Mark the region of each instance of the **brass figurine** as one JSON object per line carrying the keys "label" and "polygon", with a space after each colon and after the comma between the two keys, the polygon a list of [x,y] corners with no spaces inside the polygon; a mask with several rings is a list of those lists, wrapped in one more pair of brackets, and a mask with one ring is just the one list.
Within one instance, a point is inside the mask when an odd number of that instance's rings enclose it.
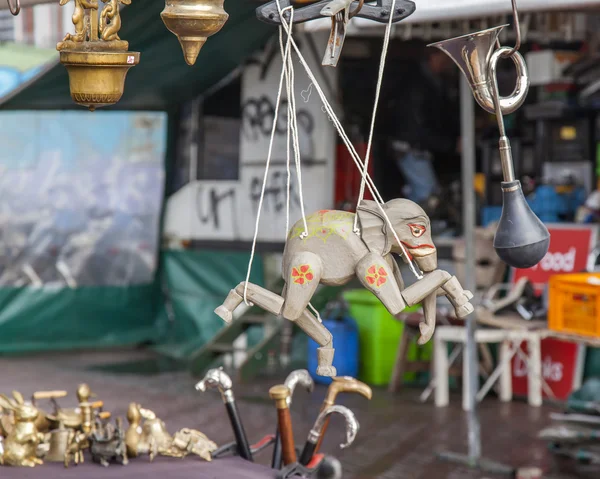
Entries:
{"label": "brass figurine", "polygon": [[15,399],[13,401],[4,395],[0,395],[0,407],[6,410],[12,411],[14,416],[14,425],[10,427],[3,445],[3,452],[0,458],[0,463],[9,466],[33,467],[44,463],[38,456],[38,447],[45,440],[45,435],[39,432],[35,426],[35,422],[39,414],[38,410],[35,406],[25,403],[21,394],[14,390],[13,395]]}
{"label": "brass figurine", "polygon": [[72,460],[77,465],[84,463],[84,450],[90,446],[86,435],[82,432],[71,429],[67,440],[67,447],[64,456],[64,467],[68,468]]}
{"label": "brass figurine", "polygon": [[129,457],[137,457],[140,455],[148,454],[151,462],[158,453],[158,443],[167,448],[171,445],[172,439],[163,424],[152,411],[144,410],[145,416],[147,419],[142,426],[142,409],[140,405],[135,403],[130,403],[127,414],[129,425],[125,435],[125,441],[127,449],[127,453]]}
{"label": "brass figurine", "polygon": [[108,468],[110,461],[123,465],[128,465],[128,459],[125,441],[125,435],[123,431],[121,418],[117,418],[114,426],[110,423],[104,425],[99,423],[90,436],[89,440],[90,444],[90,451],[92,456],[92,460]]}
{"label": "brass figurine", "polygon": [[174,435],[172,446],[167,450],[161,451],[162,455],[174,457],[185,457],[189,454],[194,454],[207,461],[211,461],[212,459],[211,453],[217,449],[217,444],[212,441],[204,434],[199,431],[187,428],[183,428]]}
{"label": "brass figurine", "polygon": [[72,429],[66,428],[61,421],[58,428],[50,432],[48,440],[49,450],[43,459],[47,462],[63,462],[69,443],[70,436]]}
{"label": "brass figurine", "polygon": [[209,37],[219,32],[229,17],[223,8],[224,0],[166,0],[165,8],[160,15],[167,29],[176,35],[181,45],[186,63],[191,66],[195,64],[200,50]]}
{"label": "brass figurine", "polygon": [[38,406],[37,401],[44,399],[50,400],[54,406],[55,412],[57,412],[59,408],[56,399],[62,398],[67,396],[67,391],[61,390],[55,391],[37,391],[33,393],[31,400],[32,405],[36,407],[40,413],[36,421],[36,426],[39,432],[50,432],[53,428],[55,421],[52,420],[53,416],[46,413]]}
{"label": "brass figurine", "polygon": [[124,49],[128,49],[128,43],[120,40],[118,33],[121,27],[121,21],[119,9],[119,4],[130,5],[132,0],[101,0],[106,4],[101,13],[100,26],[101,38],[105,41],[110,42],[119,41],[123,42]]}
{"label": "brass figurine", "polygon": [[[99,107],[111,105],[117,103],[123,94],[126,75],[129,69],[139,63],[140,52],[128,52],[129,42],[120,39],[118,33],[121,27],[119,4],[130,4],[132,0],[102,0],[105,5],[98,19],[98,1],[86,0],[73,0],[75,5],[72,20],[75,30],[75,34],[68,33],[63,40],[57,44],[57,49],[60,53],[60,61],[66,66],[69,76],[71,95],[75,103],[87,107],[92,111]],[[61,7],[68,4],[70,0],[60,0]]]}
{"label": "brass figurine", "polygon": [[134,457],[149,454],[151,462],[157,454],[173,457],[183,458],[190,454],[195,454],[208,461],[212,459],[211,453],[217,449],[217,445],[205,435],[199,431],[187,428],[182,429],[173,436],[169,434],[163,421],[159,419],[153,411],[143,408],[140,404],[130,403],[127,414],[129,425],[125,435],[125,440],[128,457]]}

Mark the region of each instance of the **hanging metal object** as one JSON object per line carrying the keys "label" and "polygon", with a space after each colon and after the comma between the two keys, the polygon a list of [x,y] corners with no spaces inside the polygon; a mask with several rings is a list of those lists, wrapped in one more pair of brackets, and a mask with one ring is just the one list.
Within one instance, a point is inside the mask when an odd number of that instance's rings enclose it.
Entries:
{"label": "hanging metal object", "polygon": [[190,66],[194,65],[201,49],[209,37],[219,32],[226,22],[229,16],[223,8],[224,0],[166,0],[164,9],[161,13],[161,17],[167,29],[176,35],[181,45],[186,63]]}
{"label": "hanging metal object", "polygon": [[388,23],[392,14],[392,23],[399,22],[414,13],[416,6],[414,2],[409,0],[380,0],[367,3],[363,0],[273,0],[257,8],[256,13],[258,19],[264,22],[272,24],[282,24],[279,12],[280,7],[286,22],[290,21],[291,15],[288,8],[293,6],[294,10],[293,22],[297,24],[321,18],[330,17],[332,22],[330,36],[325,54],[321,65],[335,67],[338,63],[346,34],[349,20],[355,16],[371,20],[380,23]]}
{"label": "hanging metal object", "polygon": [[[451,39],[438,42],[428,45],[436,47],[447,54],[455,63],[464,74],[473,92],[475,99],[480,106],[489,113],[494,114],[495,109],[492,91],[492,80],[489,67],[491,58],[494,53],[500,32],[508,25],[502,25]],[[529,79],[524,58],[516,51],[511,57],[515,64],[517,72],[517,84],[511,96],[500,98],[500,107],[503,115],[513,113],[522,105],[526,98],[529,88]],[[511,48],[503,51],[503,57],[505,52],[510,52]]]}
{"label": "hanging metal object", "polygon": [[14,6],[13,7],[12,0],[7,0],[8,6],[11,14],[15,16],[17,16],[20,12],[21,9],[20,0],[16,0],[16,5]]}
{"label": "hanging metal object", "polygon": [[[75,34],[68,33],[63,40],[57,44],[57,49],[60,53],[60,61],[68,70],[71,95],[74,102],[93,111],[97,108],[114,104],[121,99],[128,70],[139,63],[140,53],[128,51],[129,46],[128,42],[119,38],[118,33],[121,27],[121,19],[119,9],[120,4],[129,5],[132,0],[101,0],[104,4],[100,16],[97,0],[74,0],[75,5],[72,21],[75,27]],[[66,5],[71,0],[60,0],[60,6]]]}
{"label": "hanging metal object", "polygon": [[[472,90],[477,103],[486,111],[496,114],[500,133],[499,150],[504,180],[501,184],[503,195],[503,209],[494,240],[494,247],[499,257],[510,266],[517,268],[529,268],[537,264],[547,253],[550,241],[550,235],[546,227],[533,212],[525,199],[520,181],[515,178],[510,142],[505,131],[503,115],[513,113],[522,105],[526,98],[529,87],[529,77],[524,59],[518,51],[521,41],[520,28],[516,6],[516,1],[512,0],[514,22],[517,34],[515,47],[501,47],[497,37],[505,25],[431,44],[447,54],[457,65],[465,76]],[[497,64],[500,58],[511,58],[515,64],[517,73],[517,83],[511,97],[500,97],[497,80]]]}

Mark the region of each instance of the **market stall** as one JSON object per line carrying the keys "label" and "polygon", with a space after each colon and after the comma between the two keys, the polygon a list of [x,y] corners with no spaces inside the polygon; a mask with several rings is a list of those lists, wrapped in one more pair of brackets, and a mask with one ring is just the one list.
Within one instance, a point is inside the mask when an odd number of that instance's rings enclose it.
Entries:
{"label": "market stall", "polygon": [[[466,346],[464,405],[469,414],[469,451],[466,457],[447,453],[443,457],[483,468],[491,466],[481,458],[480,429],[476,413],[478,386],[476,342],[499,342],[504,346],[500,361],[506,366],[512,357],[513,346],[528,340],[531,345],[528,360],[535,363],[529,374],[540,376],[540,341],[551,334],[501,332],[477,334],[472,301],[475,288],[475,256],[466,255],[464,280],[438,268],[428,216],[417,204],[405,199],[384,202],[368,172],[369,153],[379,95],[377,90],[367,150],[363,158],[356,152],[291,32],[292,17],[286,20],[283,11],[277,11],[279,22],[288,34],[285,48],[282,34],[280,75],[271,131],[264,135],[268,153],[258,201],[248,269],[244,282],[232,281],[231,288],[215,311],[227,324],[236,325],[236,308],[254,305],[272,315],[280,315],[293,322],[317,343],[315,374],[325,378],[336,377],[333,336],[312,304],[318,282],[331,286],[344,286],[356,275],[364,288],[376,294],[387,310],[396,317],[408,308],[423,304],[423,320],[418,324],[421,344],[437,338],[436,361],[440,370],[448,366],[440,354],[446,342],[464,342]],[[473,93],[484,110],[497,115],[500,143],[503,211],[494,244],[497,255],[514,268],[535,268],[546,260],[550,241],[548,229],[534,213],[522,194],[521,184],[516,177],[502,115],[512,113],[523,104],[528,88],[526,68],[519,52],[520,40],[515,46],[496,49],[497,29],[487,29],[460,39],[443,41],[436,46],[451,55],[466,77],[461,81],[462,185],[474,185],[475,155],[475,130]],[[356,213],[320,210],[311,215],[305,213],[295,103],[292,51],[297,55],[325,109],[361,174]],[[260,221],[277,124],[280,99],[286,89],[288,102],[286,151],[291,137],[299,192],[300,219],[285,236],[286,245],[282,266],[287,285],[280,295],[251,280],[252,262],[261,233]],[[278,384],[268,392],[277,409],[278,432],[274,437],[274,464],[281,459],[288,473],[321,467],[326,459],[317,454],[320,438],[333,412],[343,415],[347,423],[347,443],[352,443],[359,426],[349,410],[325,402],[303,450],[299,454],[294,447],[290,413],[292,387]],[[35,101],[38,107],[54,108],[67,103],[66,77],[58,65],[50,73],[5,100],[3,107],[10,109],[26,108]],[[242,456],[249,461],[253,449],[245,438],[231,390],[231,379],[218,369],[210,369],[196,388],[202,391],[212,387],[220,391],[237,441],[220,452]],[[69,443],[75,458],[88,446],[114,439],[121,449],[105,451],[110,459],[123,460],[122,432],[112,431],[114,438],[97,436],[108,426],[99,423],[95,432],[90,424],[77,425]],[[117,103],[120,108],[165,108],[173,86],[166,86],[170,75],[164,75],[163,91],[156,95],[148,88],[140,87]],[[520,71],[516,93],[512,98],[499,97],[495,66],[502,53],[513,57]],[[464,187],[463,208],[465,249],[472,252],[475,247],[475,202],[473,189]],[[436,328],[436,300],[439,292],[450,301],[451,315],[467,322],[467,327]],[[389,260],[393,248],[404,260],[416,280],[406,286],[395,262]],[[350,378],[334,378],[329,389],[359,392],[363,385]],[[501,396],[505,401],[511,398],[506,371],[493,372],[484,388],[490,388],[494,375],[501,376]],[[329,41],[323,62],[334,67],[342,47]],[[540,403],[540,380],[536,377],[529,381],[532,406]],[[95,107],[103,101],[75,94],[72,82],[70,92],[77,103]],[[447,379],[438,373],[438,405],[444,405]],[[211,345],[213,356],[232,352],[234,348],[224,342]],[[203,438],[194,434],[195,444],[189,439],[183,450],[202,450]],[[394,17],[390,14],[381,62],[383,66]],[[36,463],[37,451],[30,452],[27,457],[10,460],[23,462]],[[18,412],[24,406],[15,395],[15,401],[4,407]],[[174,440],[163,455],[176,455],[171,446],[181,449]],[[88,424],[91,406],[84,401],[79,405],[82,412],[86,407]],[[404,2],[403,15],[410,16],[410,2]],[[179,85],[188,94],[198,93],[198,89]],[[519,32],[517,12],[513,12],[514,29]],[[46,88],[57,88],[55,97],[49,98]],[[377,12],[367,8],[360,14],[375,16]],[[227,32],[231,41],[237,32],[233,26]],[[214,59],[223,54],[216,47],[211,51]],[[288,172],[287,205],[290,201],[290,176]],[[363,388],[363,396],[371,398],[371,390]],[[545,2],[536,6],[546,9],[553,6]],[[471,72],[482,73],[484,78],[469,76]],[[366,189],[373,199],[364,201]],[[263,19],[274,19],[263,10]],[[136,65],[130,76],[142,70]],[[281,449],[281,458],[277,458],[277,443]],[[287,171],[292,168],[288,152]],[[458,42],[455,51],[448,42]],[[379,87],[383,71],[381,67],[378,80]],[[240,470],[240,462],[231,461]]]}

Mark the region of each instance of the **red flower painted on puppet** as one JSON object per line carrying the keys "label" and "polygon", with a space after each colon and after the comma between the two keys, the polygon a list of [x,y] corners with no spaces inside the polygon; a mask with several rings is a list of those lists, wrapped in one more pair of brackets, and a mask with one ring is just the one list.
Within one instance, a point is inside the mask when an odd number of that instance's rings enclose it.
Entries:
{"label": "red flower painted on puppet", "polygon": [[309,283],[314,279],[314,275],[311,268],[309,264],[307,264],[296,267],[293,267],[291,275],[294,283],[303,285]]}
{"label": "red flower painted on puppet", "polygon": [[386,283],[388,274],[386,270],[381,266],[376,265],[372,265],[367,271],[365,278],[368,284],[378,287]]}

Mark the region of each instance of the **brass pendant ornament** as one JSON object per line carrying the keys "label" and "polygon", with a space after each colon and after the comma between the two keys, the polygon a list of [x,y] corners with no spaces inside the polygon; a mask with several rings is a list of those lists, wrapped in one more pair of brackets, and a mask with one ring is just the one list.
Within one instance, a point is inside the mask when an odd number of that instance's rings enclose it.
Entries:
{"label": "brass pendant ornament", "polygon": [[167,29],[176,35],[181,45],[186,63],[191,66],[195,64],[198,55],[207,38],[219,32],[226,22],[229,16],[223,8],[224,0],[166,0],[164,9],[161,13],[161,17]]}
{"label": "brass pendant ornament", "polygon": [[[128,51],[129,46],[128,42],[119,38],[118,33],[121,27],[121,19],[119,9],[120,4],[129,5],[132,0],[101,0],[104,4],[98,19],[99,7],[96,0],[74,0],[75,5],[72,21],[75,27],[75,34],[68,33],[63,40],[57,44],[57,49],[60,53],[60,61],[68,70],[71,95],[74,102],[93,111],[97,108],[114,104],[121,99],[128,70],[139,63],[140,53]],[[66,5],[71,0],[60,0],[60,6]]]}

